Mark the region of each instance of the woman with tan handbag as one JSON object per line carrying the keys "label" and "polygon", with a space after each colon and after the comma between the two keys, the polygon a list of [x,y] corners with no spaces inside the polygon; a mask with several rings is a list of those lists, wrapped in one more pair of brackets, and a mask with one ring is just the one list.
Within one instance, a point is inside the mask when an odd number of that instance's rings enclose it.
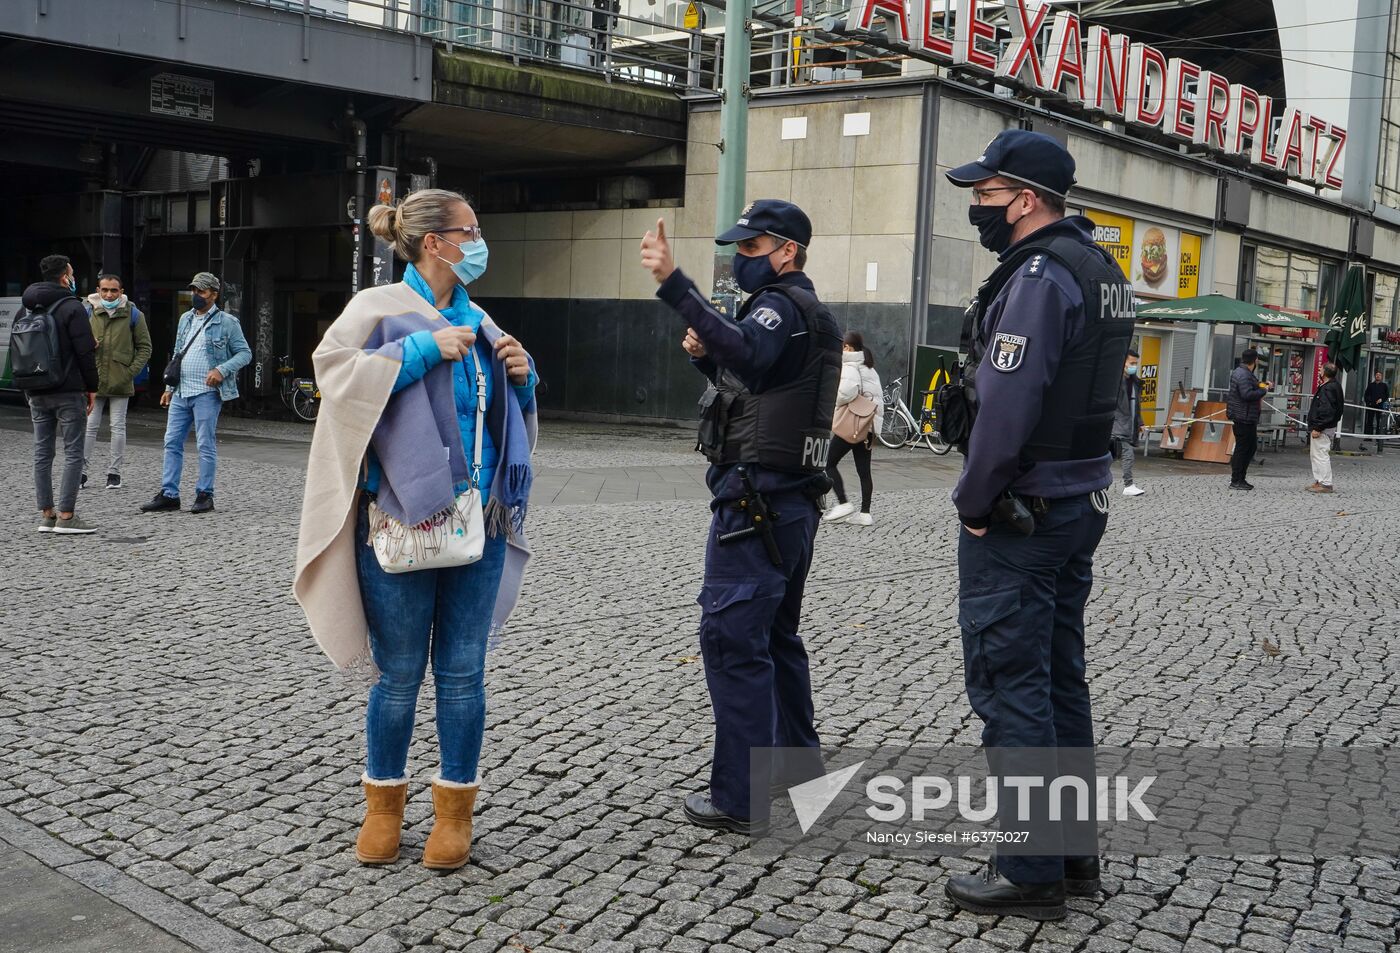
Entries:
{"label": "woman with tan handbag", "polygon": [[[827,471],[838,501],[823,517],[823,522],[844,522],[867,527],[873,523],[870,509],[873,486],[871,471],[871,455],[874,441],[882,425],[883,411],[883,393],[879,376],[874,369],[873,357],[865,347],[860,332],[850,331],[844,337],[842,372],[833,422],[833,437]],[[847,452],[853,455],[861,488],[861,505],[859,511],[847,499],[838,465]]]}
{"label": "woman with tan handbag", "polygon": [[487,250],[475,213],[462,195],[435,188],[410,193],[398,206],[376,205],[368,214],[369,229],[407,262],[403,282],[361,290],[327,331],[313,356],[322,402],[310,451],[294,588],[316,640],[339,668],[362,669],[373,676],[366,716],[365,820],[356,839],[356,859],[367,865],[396,862],[409,783],[407,765],[419,690],[430,661],[434,672],[440,768],[431,785],[435,820],[421,859],[431,869],[457,869],[469,860],[485,717],[484,667],[489,636],[500,629],[516,604],[529,551],[523,527],[532,475],[531,456],[537,433],[534,393],[537,377],[528,353],[471,301],[466,288],[486,270]]}

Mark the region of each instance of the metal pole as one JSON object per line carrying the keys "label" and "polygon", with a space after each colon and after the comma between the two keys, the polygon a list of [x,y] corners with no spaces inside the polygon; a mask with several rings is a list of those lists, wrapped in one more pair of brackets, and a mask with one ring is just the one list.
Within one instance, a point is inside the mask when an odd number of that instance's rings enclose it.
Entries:
{"label": "metal pole", "polygon": [[[921,128],[914,244],[914,266],[912,279],[907,358],[907,377],[911,382],[919,345],[926,342],[930,299],[935,199],[937,180],[937,149],[939,137],[940,86],[927,82],[923,88],[921,108]],[[911,395],[918,388],[910,388]]]}
{"label": "metal pole", "polygon": [[[751,60],[751,39],[748,27],[754,0],[730,0],[726,7],[720,154],[718,169],[715,235],[719,234],[734,225],[745,205],[749,79]],[[732,315],[739,291],[732,277],[733,246],[715,246],[713,298],[717,307],[724,313]]]}

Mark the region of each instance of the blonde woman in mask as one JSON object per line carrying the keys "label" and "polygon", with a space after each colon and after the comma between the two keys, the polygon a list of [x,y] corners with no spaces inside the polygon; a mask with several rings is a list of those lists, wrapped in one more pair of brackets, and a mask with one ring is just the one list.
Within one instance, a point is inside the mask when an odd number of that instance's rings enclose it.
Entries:
{"label": "blonde woman in mask", "polygon": [[[430,659],[433,666],[440,769],[432,784],[435,821],[421,858],[430,869],[458,869],[469,857],[485,719],[484,668],[488,637],[504,623],[518,596],[528,551],[524,531],[536,429],[534,364],[519,342],[504,332],[470,299],[469,287],[485,270],[489,253],[476,216],[463,195],[431,188],[412,193],[397,206],[378,204],[368,214],[369,229],[408,263],[401,283],[366,289],[355,296],[319,345],[313,358],[322,399],[308,467],[294,589],[315,638],[338,668],[361,668],[374,676],[366,716],[365,818],[355,852],[364,865],[397,861],[409,780],[407,764],[418,692]],[[479,492],[487,530],[481,558],[468,564],[388,573],[371,544],[371,509],[409,529],[438,525],[474,485]],[[478,428],[479,391],[485,394],[484,415]]]}

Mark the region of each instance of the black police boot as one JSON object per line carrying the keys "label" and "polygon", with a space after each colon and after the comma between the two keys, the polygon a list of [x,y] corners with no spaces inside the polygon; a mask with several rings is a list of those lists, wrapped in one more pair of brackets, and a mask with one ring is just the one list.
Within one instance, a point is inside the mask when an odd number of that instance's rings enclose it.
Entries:
{"label": "black police boot", "polygon": [[1067,895],[1079,897],[1095,897],[1100,889],[1100,860],[1096,857],[1065,858],[1065,891]]}
{"label": "black police boot", "polygon": [[195,514],[209,512],[214,510],[213,498],[211,493],[201,492],[197,492],[195,503],[190,507],[190,512]]}
{"label": "black police boot", "polygon": [[162,492],[158,492],[150,502],[141,505],[140,510],[144,512],[172,511],[180,509],[181,505],[180,498],[167,496]]}
{"label": "black police boot", "polygon": [[1040,921],[1063,919],[1066,915],[1065,895],[1065,882],[1060,880],[1048,883],[1018,886],[996,872],[989,864],[983,874],[951,878],[945,887],[945,894],[958,907],[978,914],[1013,915]]}
{"label": "black police boot", "polygon": [[692,793],[686,796],[684,803],[684,814],[691,823],[704,828],[722,830],[745,835],[762,834],[767,827],[747,820],[736,818],[723,813],[714,807],[708,794]]}

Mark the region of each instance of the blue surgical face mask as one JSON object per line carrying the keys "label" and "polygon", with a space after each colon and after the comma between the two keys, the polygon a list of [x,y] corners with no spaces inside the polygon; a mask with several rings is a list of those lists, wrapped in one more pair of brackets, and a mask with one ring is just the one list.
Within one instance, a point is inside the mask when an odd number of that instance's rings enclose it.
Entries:
{"label": "blue surgical face mask", "polygon": [[463,258],[454,264],[441,256],[436,257],[449,264],[452,271],[462,285],[467,286],[479,278],[486,271],[489,254],[484,237],[474,241],[470,241],[459,244],[446,242],[454,245],[462,252]]}
{"label": "blue surgical face mask", "polygon": [[779,277],[770,260],[770,255],[748,256],[737,252],[733,259],[732,270],[736,283],[746,293],[751,294],[761,288],[776,282]]}
{"label": "blue surgical face mask", "polygon": [[1136,365],[1125,368],[1125,373],[1129,376],[1137,376],[1140,368]]}
{"label": "blue surgical face mask", "polygon": [[120,298],[111,300],[100,299],[100,302],[103,307],[110,311],[116,310],[120,304]]}

